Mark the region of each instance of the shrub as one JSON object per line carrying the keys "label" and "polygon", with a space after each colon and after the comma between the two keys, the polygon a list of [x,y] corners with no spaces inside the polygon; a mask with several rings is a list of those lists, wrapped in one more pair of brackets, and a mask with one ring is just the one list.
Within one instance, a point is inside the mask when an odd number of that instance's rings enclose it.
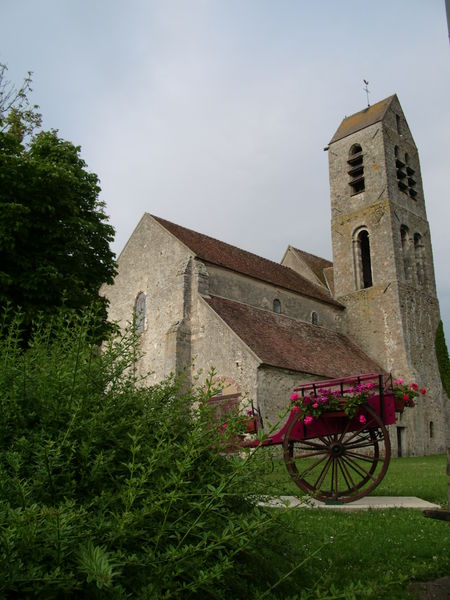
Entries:
{"label": "shrub", "polygon": [[211,421],[206,402],[211,384],[183,392],[182,381],[170,378],[152,387],[136,376],[137,340],[132,329],[105,343],[101,353],[89,338],[93,317],[62,313],[49,322],[37,322],[27,350],[22,349],[20,318],[16,317],[0,335],[0,597],[57,597],[123,598],[256,597],[261,591],[270,589],[272,599],[278,591],[284,598],[282,571],[295,569],[295,551],[298,535],[277,529],[276,517],[256,505],[259,463],[258,452],[244,459],[227,455],[219,450],[224,441]]}
{"label": "shrub", "polygon": [[435,347],[438,365],[443,387],[448,397],[450,398],[450,360],[447,346],[446,343],[442,320],[440,321],[436,331],[435,342]]}

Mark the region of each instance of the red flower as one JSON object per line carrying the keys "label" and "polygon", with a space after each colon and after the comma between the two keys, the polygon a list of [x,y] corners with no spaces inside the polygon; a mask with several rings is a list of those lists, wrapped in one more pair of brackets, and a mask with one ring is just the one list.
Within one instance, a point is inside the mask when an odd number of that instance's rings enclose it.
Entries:
{"label": "red flower", "polygon": [[421,388],[420,391],[420,392],[422,395],[426,395],[426,390],[425,388]]}
{"label": "red flower", "polygon": [[403,400],[409,400],[409,395],[407,394],[403,394]]}
{"label": "red flower", "polygon": [[415,383],[411,383],[410,386],[411,389],[415,391],[419,390],[418,389],[418,385]]}
{"label": "red flower", "polygon": [[293,392],[290,397],[290,399],[293,403],[294,402],[299,399],[299,397],[297,393],[295,392]]}

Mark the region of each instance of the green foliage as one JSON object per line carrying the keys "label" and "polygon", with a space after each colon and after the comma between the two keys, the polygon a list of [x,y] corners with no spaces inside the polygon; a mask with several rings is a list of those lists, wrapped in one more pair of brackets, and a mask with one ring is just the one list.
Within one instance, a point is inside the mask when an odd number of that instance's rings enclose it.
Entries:
{"label": "green foliage", "polygon": [[116,272],[113,254],[109,246],[114,237],[114,231],[104,212],[104,205],[98,198],[100,190],[97,176],[87,171],[86,164],[80,156],[80,147],[59,138],[56,131],[34,133],[41,116],[29,105],[27,95],[30,91],[30,74],[18,92],[4,81],[5,67],[0,64],[0,308],[9,303],[23,310],[28,325],[42,312],[52,314],[61,305],[78,310],[96,303],[106,322],[106,301],[97,294],[102,283],[111,283]]}
{"label": "green foliage", "polygon": [[18,89],[7,80],[7,66],[0,62],[0,132],[8,131],[16,139],[20,142],[28,135],[41,125],[41,115],[38,111],[38,105],[31,105],[29,99],[29,95],[32,91],[32,73],[28,72],[22,84]]}
{"label": "green foliage", "polygon": [[90,341],[91,317],[60,313],[51,320],[37,322],[27,350],[22,349],[20,319],[5,317],[0,346],[0,598],[19,597],[58,598],[69,596],[93,598],[219,598],[256,597],[270,588],[270,598],[287,597],[290,586],[281,573],[295,571],[300,560],[298,528],[281,529],[277,522],[280,514],[257,506],[261,452],[249,453],[245,459],[222,452],[229,442],[212,422],[207,403],[211,383],[196,390],[183,391],[182,381],[169,379],[151,388],[136,376],[137,338],[131,331],[105,342],[101,353]]}
{"label": "green foliage", "polygon": [[447,346],[446,343],[442,320],[440,321],[436,331],[435,342],[435,347],[437,360],[442,383],[444,389],[448,397],[450,398],[450,360]]}

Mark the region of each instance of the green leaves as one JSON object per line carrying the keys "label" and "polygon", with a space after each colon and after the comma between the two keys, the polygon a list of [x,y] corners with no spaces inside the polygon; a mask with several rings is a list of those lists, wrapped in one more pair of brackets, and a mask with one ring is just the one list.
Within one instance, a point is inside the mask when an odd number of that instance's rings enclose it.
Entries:
{"label": "green leaves", "polygon": [[[86,170],[87,165],[80,156],[80,147],[59,138],[55,130],[34,132],[39,120],[33,119],[25,110],[31,79],[26,80],[22,89],[14,93],[3,80],[7,67],[0,66],[0,308],[8,302],[24,311],[29,326],[39,313],[53,314],[62,305],[79,311],[96,302],[106,322],[106,301],[97,294],[103,283],[112,283],[116,271],[114,257],[109,245],[114,238],[114,231],[104,212],[104,204],[98,197],[100,191],[98,176]],[[23,135],[32,133],[26,145],[22,144]]]}
{"label": "green leaves", "polygon": [[[273,558],[284,538],[276,526],[276,517],[255,506],[261,481],[257,452],[244,459],[219,453],[216,425],[212,426],[204,386],[186,391],[183,382],[170,378],[151,388],[138,378],[133,365],[138,353],[138,340],[132,329],[106,341],[100,354],[88,335],[96,321],[95,315],[64,311],[50,319],[37,321],[26,351],[21,342],[23,327],[20,317],[6,316],[0,338],[0,597],[16,595],[55,598],[76,595],[80,597],[223,598],[252,597],[253,589],[265,590],[281,579]],[[297,551],[292,550],[290,559],[281,560],[282,567],[292,568]],[[249,580],[248,572],[255,572],[255,580]]]}

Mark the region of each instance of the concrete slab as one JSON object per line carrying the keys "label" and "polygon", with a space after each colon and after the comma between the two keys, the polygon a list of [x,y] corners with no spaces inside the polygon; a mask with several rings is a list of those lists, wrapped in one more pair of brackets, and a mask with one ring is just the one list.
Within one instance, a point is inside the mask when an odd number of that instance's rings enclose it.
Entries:
{"label": "concrete slab", "polygon": [[310,498],[290,496],[282,496],[278,497],[270,497],[258,504],[265,506],[284,508],[308,508],[306,509],[318,508],[328,510],[353,511],[375,509],[408,508],[423,510],[427,509],[442,508],[438,505],[415,497],[398,497],[376,496],[368,496],[350,503],[336,504],[331,503],[329,504]]}

